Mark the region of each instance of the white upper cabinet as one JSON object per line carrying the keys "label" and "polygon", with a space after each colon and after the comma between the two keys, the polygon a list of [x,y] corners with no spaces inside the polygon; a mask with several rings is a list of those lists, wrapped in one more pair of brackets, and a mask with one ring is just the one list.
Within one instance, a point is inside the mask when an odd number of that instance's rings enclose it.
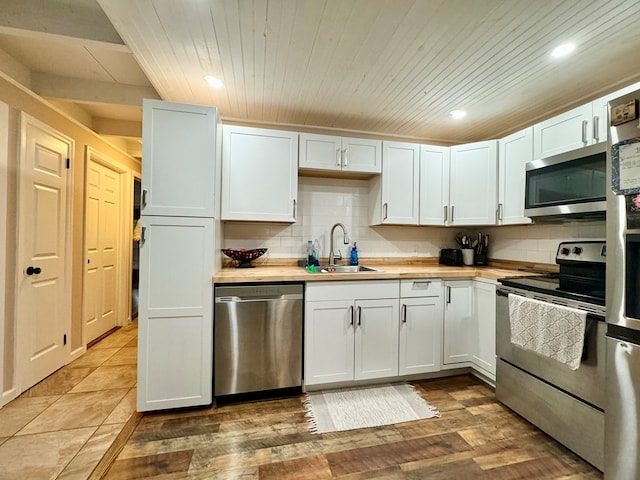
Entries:
{"label": "white upper cabinet", "polygon": [[564,113],[534,125],[534,159],[539,159],[576,149],[589,145],[592,141],[592,134],[590,130],[590,126],[592,122],[592,105],[590,103],[573,109]]}
{"label": "white upper cabinet", "polygon": [[216,209],[216,194],[220,194],[216,181],[216,142],[218,122],[217,110],[211,107],[173,103],[158,100],[144,99],[143,105],[142,200],[142,215],[153,215],[201,217],[214,217]]}
{"label": "white upper cabinet", "polygon": [[448,217],[449,193],[449,171],[450,151],[449,147],[445,147],[426,145],[420,145],[419,190],[419,225],[446,225]]}
{"label": "white upper cabinet", "polygon": [[497,139],[483,142],[454,146],[450,148],[450,166],[449,187],[450,191],[449,220],[449,225],[496,225],[497,197]]}
{"label": "white upper cabinet", "polygon": [[334,171],[377,174],[381,172],[382,144],[381,140],[374,140],[314,134],[300,133],[299,169]]}
{"label": "white upper cabinet", "polygon": [[608,121],[608,108],[607,103],[611,100],[636,90],[640,87],[640,83],[636,83],[612,93],[534,125],[534,159],[544,158],[590,145],[607,141]]}
{"label": "white upper cabinet", "polygon": [[595,100],[592,103],[593,125],[592,129],[593,143],[606,142],[607,140],[608,128],[608,102],[622,96],[640,89],[640,83],[635,83],[624,88]]}
{"label": "white upper cabinet", "polygon": [[371,224],[395,224],[418,225],[419,177],[419,144],[383,141],[383,164],[382,175],[370,180],[370,204]]}
{"label": "white upper cabinet", "polygon": [[298,134],[293,132],[224,125],[223,130],[222,178],[222,220],[293,222],[296,220],[298,171]]}
{"label": "white upper cabinet", "polygon": [[533,126],[499,140],[498,193],[498,223],[503,225],[531,223],[531,219],[524,216],[524,208],[526,169],[526,163],[533,160]]}

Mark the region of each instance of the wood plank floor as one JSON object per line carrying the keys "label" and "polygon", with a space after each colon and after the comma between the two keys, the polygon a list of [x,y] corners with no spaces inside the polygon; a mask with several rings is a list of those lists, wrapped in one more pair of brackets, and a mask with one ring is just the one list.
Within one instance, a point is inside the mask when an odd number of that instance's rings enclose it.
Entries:
{"label": "wood plank floor", "polygon": [[471,479],[475,480],[546,479],[603,479],[601,473],[497,402],[493,390],[470,375],[464,375],[413,383],[424,398],[439,409],[441,417],[387,426],[317,435],[309,433],[301,397],[260,401],[212,408],[149,414],[145,415],[106,475],[106,479],[225,479],[296,480],[337,478],[360,479]]}

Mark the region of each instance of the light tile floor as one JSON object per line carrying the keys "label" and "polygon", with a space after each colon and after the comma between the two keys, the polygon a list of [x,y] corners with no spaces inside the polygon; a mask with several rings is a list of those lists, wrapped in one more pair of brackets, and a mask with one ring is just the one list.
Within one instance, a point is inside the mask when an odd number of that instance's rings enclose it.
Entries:
{"label": "light tile floor", "polygon": [[135,411],[136,397],[137,321],[118,330],[92,347],[83,355],[34,386],[0,409],[0,476],[2,480],[27,479],[31,480],[48,479],[79,480],[87,479],[99,461]]}

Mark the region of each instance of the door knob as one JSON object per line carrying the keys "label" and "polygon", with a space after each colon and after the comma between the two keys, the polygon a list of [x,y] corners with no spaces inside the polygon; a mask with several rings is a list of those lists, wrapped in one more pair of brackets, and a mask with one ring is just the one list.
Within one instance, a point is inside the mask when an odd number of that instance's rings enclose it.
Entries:
{"label": "door knob", "polygon": [[41,273],[41,269],[40,267],[36,267],[29,266],[26,270],[26,274],[30,276],[34,274],[36,274],[36,275]]}

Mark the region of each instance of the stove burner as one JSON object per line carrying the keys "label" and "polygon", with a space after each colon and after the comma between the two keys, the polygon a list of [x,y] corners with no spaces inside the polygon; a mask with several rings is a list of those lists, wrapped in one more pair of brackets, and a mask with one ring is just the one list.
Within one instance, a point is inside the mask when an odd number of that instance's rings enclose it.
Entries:
{"label": "stove burner", "polygon": [[[606,265],[604,259],[604,253],[605,241],[590,241],[588,242],[562,242],[559,247],[556,262],[559,266],[559,273],[554,273],[521,277],[510,277],[497,280],[504,285],[529,291],[575,300],[596,305],[605,305],[605,273]],[[572,255],[571,259],[562,258],[567,255]],[[569,248],[569,253],[562,251]]]}

